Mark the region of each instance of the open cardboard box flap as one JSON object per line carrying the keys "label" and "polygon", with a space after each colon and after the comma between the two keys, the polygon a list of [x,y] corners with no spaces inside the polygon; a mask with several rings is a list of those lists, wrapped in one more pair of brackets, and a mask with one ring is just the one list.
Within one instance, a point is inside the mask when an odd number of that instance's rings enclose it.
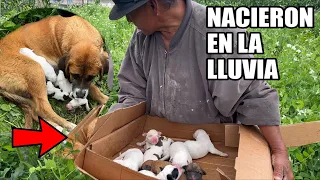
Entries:
{"label": "open cardboard box flap", "polygon": [[[94,179],[152,179],[115,163],[112,161],[120,152],[124,152],[126,149],[135,147],[136,142],[143,140],[141,134],[153,128],[162,132],[165,136],[180,140],[192,139],[192,135],[196,129],[203,129],[209,134],[211,139],[217,148],[228,153],[230,157],[226,158],[219,157],[210,154],[199,160],[195,160],[207,171],[207,175],[202,178],[207,179],[272,179],[271,153],[267,143],[257,127],[231,124],[214,124],[196,125],[173,123],[163,118],[152,117],[145,115],[145,103],[141,103],[132,107],[118,110],[100,117],[97,117],[101,108],[98,107],[92,110],[69,136],[81,140],[83,147],[75,160],[75,164],[80,171],[88,175]],[[320,142],[320,121],[280,126],[282,135],[287,147],[300,146]],[[91,128],[90,138],[87,135],[88,130],[82,130]],[[88,128],[89,123],[92,127]]]}
{"label": "open cardboard box flap", "polygon": [[[144,103],[140,103],[135,109],[129,108],[125,108],[120,111],[117,111],[110,113],[104,115],[99,117],[98,116],[104,107],[103,105],[97,106],[90,111],[85,117],[68,135],[68,139],[71,141],[76,142],[76,149],[81,150],[85,147],[85,145],[94,141],[100,138],[109,134],[115,130],[123,126],[129,122],[133,119],[135,119],[140,116],[145,112],[145,107]],[[111,116],[118,117],[119,120],[115,121],[107,121]],[[104,126],[106,128],[99,129]],[[78,156],[74,153],[74,157]],[[96,133],[98,134],[93,137]]]}

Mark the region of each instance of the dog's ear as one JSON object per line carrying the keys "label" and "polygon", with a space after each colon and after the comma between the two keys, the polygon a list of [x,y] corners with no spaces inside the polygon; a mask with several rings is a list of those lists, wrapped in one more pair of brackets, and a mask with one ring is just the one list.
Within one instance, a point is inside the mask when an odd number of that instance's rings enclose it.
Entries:
{"label": "dog's ear", "polygon": [[102,67],[100,71],[100,77],[99,81],[101,81],[103,77],[104,74],[108,74],[109,68],[109,54],[106,52],[102,50],[101,55],[101,59]]}
{"label": "dog's ear", "polygon": [[69,53],[67,53],[61,57],[58,63],[58,67],[60,71],[61,70],[63,71],[66,78],[69,79],[70,79],[70,76],[68,67],[69,55],[70,57]]}

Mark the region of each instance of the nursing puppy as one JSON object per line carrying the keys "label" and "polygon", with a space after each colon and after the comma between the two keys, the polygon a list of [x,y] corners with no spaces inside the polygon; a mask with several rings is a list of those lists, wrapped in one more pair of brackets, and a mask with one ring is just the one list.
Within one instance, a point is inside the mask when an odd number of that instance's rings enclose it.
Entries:
{"label": "nursing puppy", "polygon": [[143,162],[143,154],[140,149],[134,148],[130,149],[129,149],[113,160],[115,162],[122,165],[135,171],[138,171],[141,166]]}
{"label": "nursing puppy", "polygon": [[188,151],[188,150],[183,142],[174,142],[170,147],[169,149],[170,159],[169,161],[174,165],[179,165],[181,167],[185,166],[191,163],[192,163],[192,158]]}
{"label": "nursing puppy", "polygon": [[83,105],[85,105],[86,110],[89,111],[90,111],[90,106],[89,108],[88,100],[84,98],[83,99],[77,98],[73,99],[66,105],[67,110],[73,110]]}
{"label": "nursing puppy", "polygon": [[55,84],[57,86],[65,92],[69,94],[72,92],[72,84],[66,79],[62,70],[59,70]]}
{"label": "nursing puppy", "polygon": [[49,64],[45,58],[37,55],[30,49],[28,48],[21,48],[19,52],[20,52],[20,54],[24,55],[39,63],[44,71],[46,79],[54,83],[56,82],[57,76],[55,71],[53,67]]}
{"label": "nursing puppy", "polygon": [[58,100],[63,101],[67,100],[69,97],[68,93],[62,91],[61,89],[57,88],[53,85],[51,81],[48,81],[47,84],[47,94],[53,98]]}
{"label": "nursing puppy", "polygon": [[103,75],[108,73],[109,67],[109,55],[103,49],[104,44],[100,33],[87,21],[79,16],[63,17],[58,15],[45,18],[37,22],[30,23],[23,26],[12,32],[0,40],[0,46],[1,50],[0,57],[0,95],[22,108],[25,116],[25,128],[31,128],[33,120],[38,121],[39,116],[53,125],[57,124],[71,131],[75,126],[67,121],[67,120],[61,117],[54,112],[48,100],[46,88],[46,76],[40,64],[31,58],[19,53],[20,49],[26,47],[32,50],[35,54],[44,58],[57,72],[59,69],[63,71],[66,77],[73,85],[72,90],[74,94],[75,98],[82,98],[88,90],[92,98],[100,104],[106,104],[108,97],[102,93],[97,86],[93,84],[93,78],[100,76],[101,80]]}
{"label": "nursing puppy", "polygon": [[223,157],[227,157],[229,155],[227,154],[222,152],[215,148],[208,135],[204,130],[200,129],[199,128],[193,135],[193,136],[196,140],[197,141],[191,140],[185,141],[185,143],[184,143],[188,150],[193,160],[194,159],[198,159],[203,157],[207,155],[209,151],[212,154],[218,155]]}
{"label": "nursing puppy", "polygon": [[140,146],[144,146],[144,150],[150,149],[148,148],[150,147],[157,144],[159,141],[159,139],[162,133],[157,131],[158,130],[152,129],[147,132],[148,133],[144,133],[141,135],[145,137],[145,140],[141,142],[138,142],[137,145]]}

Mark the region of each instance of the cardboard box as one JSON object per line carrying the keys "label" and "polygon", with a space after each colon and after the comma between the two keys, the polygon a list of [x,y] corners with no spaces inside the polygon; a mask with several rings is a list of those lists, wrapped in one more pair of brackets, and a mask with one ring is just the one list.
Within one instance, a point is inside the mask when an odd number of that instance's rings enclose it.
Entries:
{"label": "cardboard box", "polygon": [[[209,135],[216,148],[230,155],[226,158],[209,154],[202,159],[196,160],[207,173],[203,178],[208,179],[272,179],[271,153],[266,141],[256,126],[249,126],[230,124],[209,124],[197,125],[173,123],[163,118],[153,117],[145,115],[145,103],[141,103],[135,106],[115,111],[115,112],[98,117],[100,107],[93,109],[83,121],[79,124],[75,130],[70,133],[70,137],[77,138],[82,145],[82,149],[75,159],[75,164],[80,171],[88,175],[94,179],[153,179],[115,163],[112,161],[115,157],[129,148],[137,147],[136,142],[143,140],[142,133],[154,128],[160,131],[166,136],[174,139],[183,141],[189,139],[193,139],[192,134],[198,129],[204,129]],[[287,147],[300,146],[318,142],[320,141],[320,121],[305,123],[291,125],[281,126],[281,132]]]}

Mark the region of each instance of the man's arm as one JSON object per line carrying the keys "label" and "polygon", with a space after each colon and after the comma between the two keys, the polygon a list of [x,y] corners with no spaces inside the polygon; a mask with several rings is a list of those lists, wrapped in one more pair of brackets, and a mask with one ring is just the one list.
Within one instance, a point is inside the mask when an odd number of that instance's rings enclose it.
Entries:
{"label": "man's arm", "polygon": [[290,179],[288,180],[294,179],[293,173],[291,169],[291,164],[288,158],[288,154],[283,140],[280,131],[280,127],[278,126],[259,126],[260,130],[266,139],[270,147],[272,154],[272,164],[274,168],[274,179],[278,180],[285,179]]}
{"label": "man's arm", "polygon": [[286,151],[286,147],[282,138],[280,131],[280,127],[278,126],[266,126],[260,125],[259,127],[262,133],[268,142],[268,143],[270,147],[273,152],[282,151]]}
{"label": "man's arm", "polygon": [[280,132],[280,123],[279,100],[277,91],[269,86],[266,82],[259,80],[250,81],[240,80],[238,81],[216,81],[213,87],[214,91],[212,93],[215,105],[221,114],[226,117],[236,117],[241,124],[250,125],[258,125],[263,135],[267,141],[272,152],[272,160],[274,171],[274,176],[276,180],[284,179],[293,180],[293,175],[287,151]]}

